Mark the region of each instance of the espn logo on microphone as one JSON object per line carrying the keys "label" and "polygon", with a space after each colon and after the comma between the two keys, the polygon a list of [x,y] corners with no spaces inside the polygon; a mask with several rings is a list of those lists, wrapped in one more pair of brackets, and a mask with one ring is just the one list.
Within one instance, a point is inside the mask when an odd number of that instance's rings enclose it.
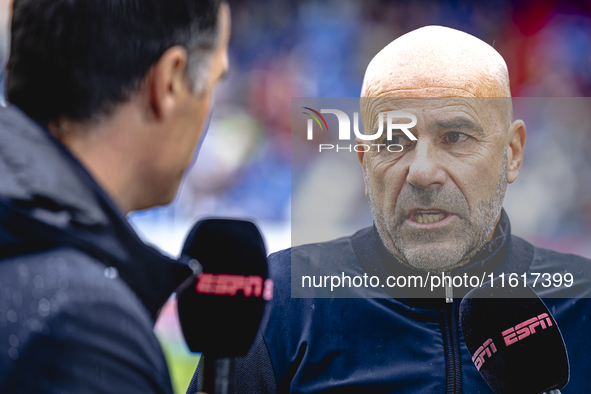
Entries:
{"label": "espn logo on microphone", "polygon": [[271,279],[264,280],[261,276],[249,276],[226,274],[203,273],[198,276],[195,288],[196,292],[202,294],[209,294],[235,296],[241,291],[244,297],[253,297],[257,298],[262,296],[265,301],[272,299],[273,287],[273,283]]}
{"label": "espn logo on microphone", "polygon": [[509,346],[527,337],[536,333],[536,327],[540,326],[542,330],[553,325],[548,313],[544,313],[529,319],[521,323],[502,332],[502,333],[506,346]]}
{"label": "espn logo on microphone", "polygon": [[473,362],[479,372],[482,366],[485,362],[485,354],[489,359],[492,355],[492,354],[498,352],[492,340],[490,338],[484,342],[482,346],[479,347],[472,358]]}
{"label": "espn logo on microphone", "polygon": [[[526,320],[519,324],[501,332],[504,340],[505,346],[507,347],[536,333],[536,328],[545,329],[554,325],[548,313],[544,313]],[[493,354],[497,352],[497,349],[492,339],[489,338],[476,350],[472,358],[473,362],[479,372],[486,360],[491,358]]]}

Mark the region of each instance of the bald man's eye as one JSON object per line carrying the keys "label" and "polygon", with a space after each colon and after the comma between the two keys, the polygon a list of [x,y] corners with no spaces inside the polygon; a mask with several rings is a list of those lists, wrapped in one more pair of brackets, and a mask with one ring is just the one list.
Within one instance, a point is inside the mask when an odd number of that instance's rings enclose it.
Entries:
{"label": "bald man's eye", "polygon": [[468,139],[469,137],[468,135],[458,132],[448,132],[444,134],[442,141],[444,143],[459,143],[464,141]]}

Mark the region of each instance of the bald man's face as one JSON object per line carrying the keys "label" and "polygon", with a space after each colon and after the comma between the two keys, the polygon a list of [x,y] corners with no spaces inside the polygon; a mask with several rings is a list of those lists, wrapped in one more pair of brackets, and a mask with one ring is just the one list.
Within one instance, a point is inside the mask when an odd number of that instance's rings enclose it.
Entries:
{"label": "bald man's face", "polygon": [[376,226],[384,244],[396,257],[414,267],[441,272],[467,262],[492,235],[499,218],[507,182],[514,182],[520,169],[525,138],[525,127],[522,121],[512,122],[508,71],[503,58],[490,45],[464,32],[440,26],[427,26],[408,33],[393,41],[374,57],[367,68],[362,89],[361,110],[365,128],[373,129],[379,112],[398,110],[413,113],[417,118],[417,124],[412,131],[418,140],[413,142],[401,135],[393,138],[405,147],[401,153],[374,150],[358,154],[366,178],[366,193],[369,197]]}
{"label": "bald man's face", "polygon": [[[512,126],[506,118],[501,101],[510,98],[426,98],[380,99],[367,105],[366,126],[376,129],[378,112],[398,110],[415,114],[418,124],[410,130],[418,140],[413,142],[401,132],[395,132],[392,141],[379,141],[384,144],[395,143],[405,146],[401,153],[390,152],[386,149],[375,149],[359,155],[366,181],[366,193],[369,197],[376,227],[386,247],[399,259],[414,267],[436,271],[441,271],[460,265],[474,255],[492,234],[499,217],[508,178],[508,162],[514,160],[507,133]],[[507,152],[508,146],[511,151],[510,161]],[[409,120],[400,119],[401,124]]]}

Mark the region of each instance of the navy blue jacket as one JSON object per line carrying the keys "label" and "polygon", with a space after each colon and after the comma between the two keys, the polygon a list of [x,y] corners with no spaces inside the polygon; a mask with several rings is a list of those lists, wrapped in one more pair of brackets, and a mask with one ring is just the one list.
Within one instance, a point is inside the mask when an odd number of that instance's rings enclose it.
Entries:
{"label": "navy blue jacket", "polygon": [[74,158],[44,130],[14,107],[0,109],[0,393],[172,393],[171,383],[163,353],[152,330],[158,312],[170,295],[191,272],[187,266],[162,255],[141,241],[109,198]]}
{"label": "navy blue jacket", "polygon": [[[434,293],[432,298],[416,298],[417,294],[407,289],[391,288],[347,291],[322,288],[302,289],[302,275],[360,275],[379,276],[383,284],[387,275],[410,275],[425,274],[402,265],[388,254],[373,226],[362,230],[351,236],[324,243],[307,245],[279,252],[270,257],[271,275],[275,283],[274,297],[261,328],[260,334],[248,355],[236,361],[235,378],[238,393],[421,393],[493,393],[476,369],[467,350],[458,321],[459,302],[469,289],[455,288],[453,303],[446,303],[443,288]],[[509,221],[504,211],[493,239],[467,266],[453,270],[450,275],[493,273],[571,272],[575,278],[575,286],[543,289],[538,284],[535,288],[553,314],[562,331],[570,359],[570,381],[562,394],[589,392],[591,385],[591,338],[591,303],[588,298],[591,293],[591,261],[584,258],[535,247],[510,233]],[[198,379],[196,375],[188,393],[193,394]]]}

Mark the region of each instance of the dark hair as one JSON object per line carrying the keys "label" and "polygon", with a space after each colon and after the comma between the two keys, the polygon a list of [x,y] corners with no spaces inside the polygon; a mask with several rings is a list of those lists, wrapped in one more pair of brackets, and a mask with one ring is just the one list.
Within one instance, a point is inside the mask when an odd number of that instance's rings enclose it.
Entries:
{"label": "dark hair", "polygon": [[10,52],[6,72],[6,98],[34,119],[43,123],[63,116],[79,121],[96,119],[98,115],[109,114],[115,105],[128,99],[131,93],[135,91],[150,68],[168,48],[179,44],[189,52],[188,71],[190,84],[199,84],[196,68],[208,61],[211,53],[217,44],[218,30],[217,16],[220,0],[15,0],[13,6]]}

